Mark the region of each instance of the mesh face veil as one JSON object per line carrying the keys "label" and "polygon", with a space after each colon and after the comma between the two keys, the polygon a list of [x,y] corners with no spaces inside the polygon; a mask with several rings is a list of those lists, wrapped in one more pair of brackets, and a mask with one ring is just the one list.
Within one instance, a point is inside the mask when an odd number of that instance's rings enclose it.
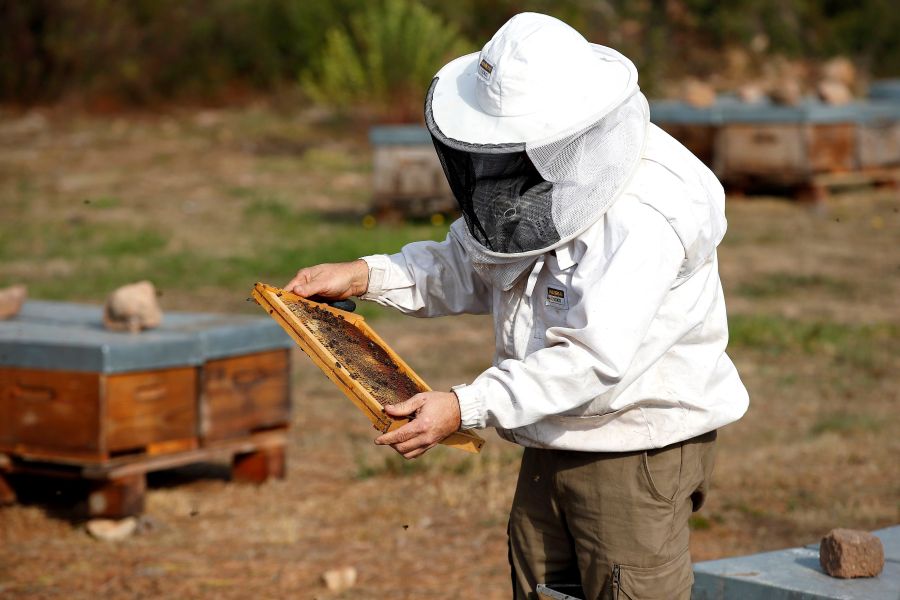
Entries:
{"label": "mesh face veil", "polygon": [[502,152],[486,152],[468,151],[452,147],[434,137],[434,144],[452,191],[457,199],[470,233],[486,249],[499,253],[510,254],[532,251],[543,247],[560,238],[551,218],[552,184],[543,179],[524,151]]}
{"label": "mesh face veil", "polygon": [[460,237],[477,271],[504,289],[509,289],[540,255],[572,239],[596,222],[621,194],[640,160],[650,113],[644,96],[638,90],[615,108],[547,139],[534,142],[502,144],[474,144],[446,137],[435,120],[432,108],[432,97],[439,78],[434,78],[426,99],[425,119],[450,187],[461,209],[466,230]]}

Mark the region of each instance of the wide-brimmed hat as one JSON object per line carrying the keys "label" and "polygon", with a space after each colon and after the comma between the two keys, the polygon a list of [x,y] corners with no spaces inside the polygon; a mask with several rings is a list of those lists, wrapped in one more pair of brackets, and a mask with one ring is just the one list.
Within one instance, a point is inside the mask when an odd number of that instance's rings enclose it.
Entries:
{"label": "wide-brimmed hat", "polygon": [[564,135],[600,118],[638,91],[636,69],[631,61],[613,49],[590,43],[570,26],[555,18],[537,13],[521,13],[508,21],[479,52],[462,56],[445,65],[437,74],[429,108],[435,122],[445,137],[473,144],[529,144]]}

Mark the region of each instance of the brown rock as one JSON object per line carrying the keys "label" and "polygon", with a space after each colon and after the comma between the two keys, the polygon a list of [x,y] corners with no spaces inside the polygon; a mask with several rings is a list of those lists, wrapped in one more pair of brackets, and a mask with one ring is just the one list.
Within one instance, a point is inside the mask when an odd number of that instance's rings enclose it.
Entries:
{"label": "brown rock", "polygon": [[27,288],[23,285],[16,285],[9,287],[0,289],[0,320],[10,318],[18,313],[27,296]]}
{"label": "brown rock", "polygon": [[823,538],[820,545],[820,563],[825,572],[831,576],[842,578],[873,577],[879,574],[883,568],[885,560],[883,546],[880,540],[869,532],[857,530],[843,529],[834,529]]}
{"label": "brown rock", "polygon": [[97,539],[114,542],[123,540],[131,536],[135,531],[137,527],[137,519],[133,517],[128,517],[122,520],[100,519],[95,519],[89,520],[86,524],[86,529],[91,536]]}
{"label": "brown rock", "polygon": [[799,82],[795,79],[782,79],[773,84],[770,93],[771,99],[776,103],[782,105],[793,106],[799,104],[803,95],[803,91]]}
{"label": "brown rock", "polygon": [[765,91],[761,85],[753,83],[747,83],[740,86],[737,91],[738,98],[745,103],[761,103],[766,97]]}
{"label": "brown rock", "polygon": [[853,94],[849,87],[845,84],[839,81],[827,79],[818,83],[817,88],[817,93],[820,99],[824,102],[831,105],[842,105],[850,103],[853,99]]}
{"label": "brown rock", "polygon": [[839,82],[851,89],[856,83],[857,77],[856,68],[852,61],[845,57],[837,57],[828,61],[822,65],[821,72],[823,79]]}
{"label": "brown rock", "polygon": [[714,88],[710,85],[698,80],[691,79],[684,82],[683,93],[683,100],[691,106],[699,108],[705,108],[713,105],[716,101],[716,93]]}
{"label": "brown rock", "polygon": [[329,591],[334,592],[340,592],[351,588],[356,584],[357,576],[357,572],[355,568],[349,566],[326,571],[322,575],[322,579]]}
{"label": "brown rock", "polygon": [[142,330],[157,327],[162,321],[162,311],[157,300],[156,289],[150,281],[143,281],[117,288],[107,299],[104,312],[104,324],[108,329],[116,331],[129,331],[136,334]]}

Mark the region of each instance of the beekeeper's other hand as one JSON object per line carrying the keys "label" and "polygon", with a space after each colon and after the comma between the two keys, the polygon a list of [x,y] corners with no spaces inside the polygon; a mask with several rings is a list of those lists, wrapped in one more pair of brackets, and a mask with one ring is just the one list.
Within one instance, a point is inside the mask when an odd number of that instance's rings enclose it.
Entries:
{"label": "beekeeper's other hand", "polygon": [[328,298],[341,299],[364,294],[368,288],[368,265],[362,258],[351,262],[318,264],[314,266],[300,269],[290,282],[284,286],[285,290],[303,297],[308,297],[318,295]]}
{"label": "beekeeper's other hand", "polygon": [[385,410],[390,417],[414,417],[408,423],[377,438],[374,443],[381,445],[389,445],[405,458],[409,459],[417,457],[424,453],[460,428],[460,411],[458,399],[454,393],[431,391],[417,394],[408,400],[399,404],[386,406]]}

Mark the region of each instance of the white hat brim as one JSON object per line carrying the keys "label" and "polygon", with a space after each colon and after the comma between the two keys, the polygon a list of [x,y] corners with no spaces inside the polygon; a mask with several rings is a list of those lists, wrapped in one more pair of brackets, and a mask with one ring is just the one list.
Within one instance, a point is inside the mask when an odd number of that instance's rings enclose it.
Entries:
{"label": "white hat brim", "polygon": [[474,53],[457,58],[443,67],[438,73],[431,100],[431,108],[434,121],[445,137],[472,144],[531,144],[565,133],[601,118],[637,91],[637,71],[632,62],[615,50],[595,44],[591,44],[596,59],[593,71],[583,74],[585,84],[577,94],[566,94],[564,90],[556,90],[556,100],[530,114],[514,116],[495,116],[484,111],[476,98],[475,86],[478,79],[476,72],[480,53]]}

